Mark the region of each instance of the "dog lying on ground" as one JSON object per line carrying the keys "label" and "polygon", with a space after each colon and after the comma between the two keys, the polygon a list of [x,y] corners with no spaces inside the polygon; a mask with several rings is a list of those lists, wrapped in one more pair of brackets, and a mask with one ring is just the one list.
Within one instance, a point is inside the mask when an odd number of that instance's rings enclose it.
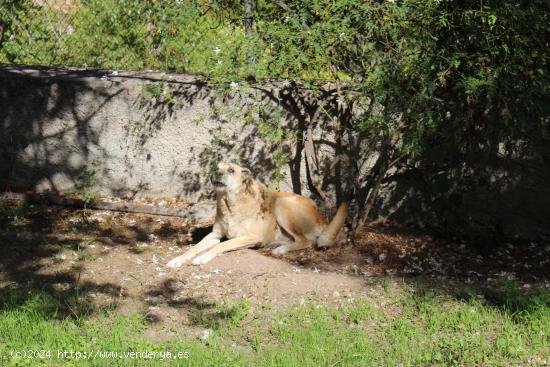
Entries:
{"label": "dog lying on ground", "polygon": [[[182,255],[175,258],[168,262],[167,267],[178,267],[189,260],[196,265],[205,264],[217,256],[225,252],[243,248],[280,244],[272,252],[277,255],[282,255],[288,252],[303,249],[315,244],[319,247],[329,247],[333,245],[337,235],[344,223],[348,206],[345,202],[341,204],[333,220],[327,224],[325,219],[311,199],[292,193],[276,191],[268,188],[258,181],[253,179],[249,170],[232,163],[219,163],[217,174],[211,179],[217,194],[217,210],[213,230],[198,243]],[[228,239],[222,242],[222,238]]]}

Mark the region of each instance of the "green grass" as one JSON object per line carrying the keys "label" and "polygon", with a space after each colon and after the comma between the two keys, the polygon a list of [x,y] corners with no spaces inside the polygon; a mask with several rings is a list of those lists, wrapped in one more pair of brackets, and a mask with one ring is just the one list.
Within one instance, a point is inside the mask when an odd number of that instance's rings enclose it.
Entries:
{"label": "green grass", "polygon": [[[178,338],[159,343],[150,342],[143,336],[149,325],[143,315],[123,316],[114,310],[98,312],[79,318],[64,315],[64,303],[44,291],[29,291],[13,288],[0,300],[0,366],[66,365],[73,366],[160,366],[171,365],[194,366],[475,366],[543,365],[543,359],[549,360],[550,296],[547,292],[521,296],[514,290],[501,293],[502,299],[512,301],[508,304],[488,301],[481,303],[475,295],[467,300],[435,293],[405,292],[396,297],[390,306],[381,307],[364,300],[332,307],[311,303],[304,307],[291,308],[277,313],[266,309],[253,313],[249,302],[216,305],[212,314],[195,318],[196,325],[212,328],[212,336],[206,341]],[[80,352],[100,351],[123,352],[188,352],[188,358],[162,360],[160,353],[152,359],[129,358],[84,360],[58,359],[57,350]],[[20,351],[37,350],[50,351],[52,357],[39,359],[16,359],[10,356],[12,350]],[[176,329],[184,330],[186,325],[174,325]]]}

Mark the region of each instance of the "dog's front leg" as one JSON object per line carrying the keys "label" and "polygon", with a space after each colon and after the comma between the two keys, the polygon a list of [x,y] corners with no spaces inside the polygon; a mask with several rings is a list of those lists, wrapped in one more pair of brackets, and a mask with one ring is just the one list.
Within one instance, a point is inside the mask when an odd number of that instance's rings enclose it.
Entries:
{"label": "dog's front leg", "polygon": [[200,253],[208,250],[214,246],[220,243],[221,235],[216,232],[212,232],[206,236],[198,243],[186,252],[168,262],[167,265],[169,267],[175,268],[180,266],[187,261],[193,258]]}
{"label": "dog's front leg", "polygon": [[250,236],[243,236],[232,239],[221,243],[205,253],[193,259],[192,264],[196,265],[200,265],[205,264],[220,254],[225,252],[234,250],[253,246],[261,242],[261,238],[257,236],[248,235]]}

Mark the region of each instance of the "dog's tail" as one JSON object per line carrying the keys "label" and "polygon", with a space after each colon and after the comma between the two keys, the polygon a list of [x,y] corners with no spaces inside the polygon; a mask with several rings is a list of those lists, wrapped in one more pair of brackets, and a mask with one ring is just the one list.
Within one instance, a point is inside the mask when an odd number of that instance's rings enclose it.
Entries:
{"label": "dog's tail", "polygon": [[336,214],[332,220],[325,228],[317,240],[317,246],[322,247],[329,247],[333,245],[335,241],[336,237],[338,233],[342,227],[345,221],[349,204],[348,202],[343,202],[339,207]]}

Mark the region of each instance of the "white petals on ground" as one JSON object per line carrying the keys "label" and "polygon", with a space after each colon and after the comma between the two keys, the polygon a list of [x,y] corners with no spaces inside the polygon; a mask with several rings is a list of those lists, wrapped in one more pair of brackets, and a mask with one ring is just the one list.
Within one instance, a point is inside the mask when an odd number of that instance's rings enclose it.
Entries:
{"label": "white petals on ground", "polygon": [[211,275],[209,274],[196,274],[198,275],[193,275],[193,279],[200,280],[207,279],[211,277]]}
{"label": "white petals on ground", "polygon": [[203,341],[208,339],[210,336],[212,332],[212,330],[210,329],[207,329],[203,330],[199,333],[198,338]]}
{"label": "white petals on ground", "polygon": [[155,267],[156,272],[157,270],[157,275],[161,277],[165,276],[167,274],[161,270],[165,270],[161,267]]}

